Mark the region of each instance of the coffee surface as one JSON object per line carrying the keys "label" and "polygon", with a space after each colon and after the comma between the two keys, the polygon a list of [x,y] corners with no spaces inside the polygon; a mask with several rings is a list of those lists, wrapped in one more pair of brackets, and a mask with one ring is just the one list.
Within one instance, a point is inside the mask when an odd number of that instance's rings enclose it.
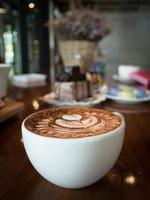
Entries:
{"label": "coffee surface", "polygon": [[121,122],[121,121],[120,117],[116,115],[111,112],[100,109],[88,108],[51,108],[53,109],[49,109],[38,112],[29,116],[25,121],[25,127],[32,132],[43,136],[59,138],[78,138],[92,136],[106,133],[113,130],[120,126]]}

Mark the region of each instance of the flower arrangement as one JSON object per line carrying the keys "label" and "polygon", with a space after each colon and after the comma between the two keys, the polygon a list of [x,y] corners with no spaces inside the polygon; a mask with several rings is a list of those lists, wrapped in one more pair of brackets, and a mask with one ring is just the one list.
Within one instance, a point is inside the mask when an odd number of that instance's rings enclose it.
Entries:
{"label": "flower arrangement", "polygon": [[81,40],[94,41],[98,41],[102,39],[109,31],[109,28],[103,23],[99,14],[99,13],[96,12],[92,10],[86,9],[88,10],[77,10],[71,11],[61,16],[56,17],[55,22],[55,27],[56,33],[59,39],[64,40]]}

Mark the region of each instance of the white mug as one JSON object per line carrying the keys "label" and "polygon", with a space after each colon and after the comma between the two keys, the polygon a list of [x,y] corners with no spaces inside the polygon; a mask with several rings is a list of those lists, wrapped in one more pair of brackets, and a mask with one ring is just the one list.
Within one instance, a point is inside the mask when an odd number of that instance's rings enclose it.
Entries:
{"label": "white mug", "polygon": [[104,134],[93,136],[81,138],[71,138],[67,139],[47,137],[36,134],[28,130],[25,126],[25,119],[22,124],[22,133],[24,145],[27,154],[32,164],[37,171],[47,180],[59,186],[66,188],[70,188],[74,189],[88,186],[96,182],[104,176],[114,165],[120,153],[123,144],[125,124],[124,119],[120,113],[114,113],[120,116],[122,122],[120,126],[114,130],[111,131]]}
{"label": "white mug", "polygon": [[119,65],[118,68],[118,73],[119,77],[126,80],[131,79],[130,74],[134,72],[136,72],[140,70],[140,67],[139,66],[125,65]]}

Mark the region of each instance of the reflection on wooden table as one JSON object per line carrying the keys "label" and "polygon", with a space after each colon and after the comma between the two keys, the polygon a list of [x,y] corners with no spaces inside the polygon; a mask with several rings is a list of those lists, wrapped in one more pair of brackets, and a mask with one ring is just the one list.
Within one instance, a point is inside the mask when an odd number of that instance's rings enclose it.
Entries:
{"label": "reflection on wooden table", "polygon": [[150,199],[150,192],[149,187],[150,183],[149,176],[150,163],[149,159],[150,145],[149,125],[150,121],[150,102],[134,105],[130,105],[118,104],[109,100],[108,100],[95,107],[105,108],[109,110],[118,111],[123,113],[126,121],[126,128],[124,144],[119,158],[115,166],[109,172],[109,173],[96,183],[88,187],[77,190],[69,190],[55,186],[42,178],[34,169],[28,159],[21,141],[21,124],[23,119],[28,115],[39,110],[52,107],[51,105],[43,103],[44,102],[38,100],[39,97],[44,95],[49,92],[49,88],[47,85],[46,87],[42,87],[26,89],[22,89],[14,87],[9,89],[9,97],[24,102],[24,111],[21,116],[14,117],[7,120],[0,124],[0,198],[2,199],[21,200],[52,199],[56,200],[61,199],[65,200],[66,199],[72,200],[76,199],[80,200],[103,199],[103,200],[108,199],[118,200],[122,199],[131,200],[146,200]]}

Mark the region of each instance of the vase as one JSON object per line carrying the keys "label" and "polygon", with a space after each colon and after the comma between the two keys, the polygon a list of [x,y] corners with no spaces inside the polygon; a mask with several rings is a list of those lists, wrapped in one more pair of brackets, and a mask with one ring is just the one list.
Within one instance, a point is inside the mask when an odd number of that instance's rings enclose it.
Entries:
{"label": "vase", "polygon": [[3,100],[4,96],[5,97],[7,93],[8,77],[8,74],[11,67],[11,65],[3,63],[1,63],[0,66],[0,107],[3,107],[5,104]]}
{"label": "vase", "polygon": [[65,67],[74,66],[79,66],[81,70],[81,72],[85,73],[86,72],[90,71],[91,66],[94,61],[95,56],[97,49],[97,43],[91,41],[69,40],[62,40],[64,41],[59,41],[59,46],[60,54],[61,56]]}

